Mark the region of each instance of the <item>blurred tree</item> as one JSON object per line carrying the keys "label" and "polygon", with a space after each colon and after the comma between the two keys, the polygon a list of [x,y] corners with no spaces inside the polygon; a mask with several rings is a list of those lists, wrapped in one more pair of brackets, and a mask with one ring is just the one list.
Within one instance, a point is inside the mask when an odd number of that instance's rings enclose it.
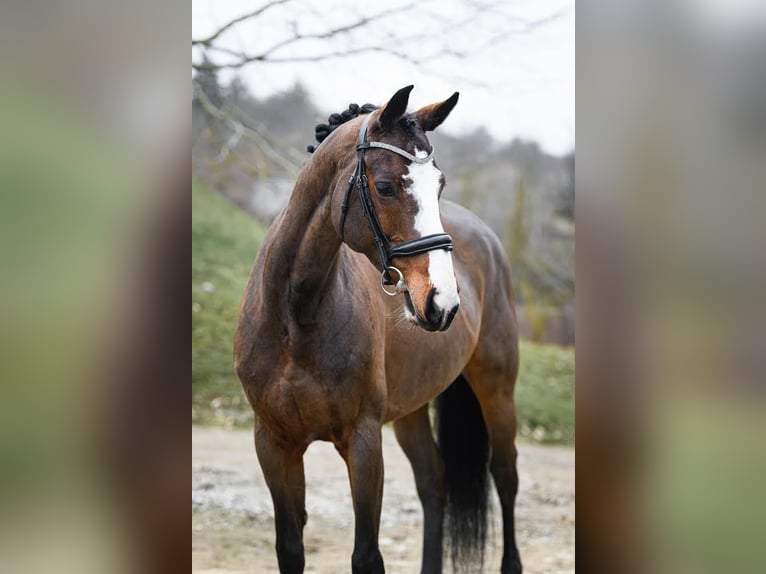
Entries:
{"label": "blurred tree", "polygon": [[533,283],[536,276],[530,269],[528,249],[529,245],[531,220],[530,205],[528,201],[528,186],[526,174],[522,171],[517,177],[515,185],[515,192],[513,208],[508,221],[508,228],[506,234],[506,249],[509,259],[514,267],[514,280],[517,286],[522,305],[520,311],[526,319],[530,327],[532,340],[539,342],[542,338],[551,308],[539,299],[539,291]]}
{"label": "blurred tree", "polygon": [[515,193],[512,213],[508,221],[507,244],[507,253],[511,261],[524,265],[527,249],[529,242],[529,217],[530,217],[527,199],[528,188],[526,176],[523,173],[517,177],[515,188]]}
{"label": "blurred tree", "polygon": [[[574,261],[573,236],[569,229],[559,230],[553,223],[554,214],[550,202],[530,202],[530,188],[528,176],[522,166],[515,182],[513,207],[507,219],[505,234],[506,251],[513,266],[515,284],[519,287],[517,294],[521,305],[520,311],[529,327],[532,340],[541,342],[550,318],[560,312],[567,303],[574,299],[574,280],[573,269]],[[562,191],[556,190],[556,195],[561,195]],[[536,235],[540,236],[534,241]]]}
{"label": "blurred tree", "polygon": [[203,53],[203,65],[195,76],[195,82],[207,97],[211,105],[220,108],[223,102],[223,98],[221,94],[221,90],[218,79],[218,68],[211,63],[207,53]]}
{"label": "blurred tree", "polygon": [[559,205],[558,211],[558,215],[570,221],[574,222],[575,216],[575,152],[573,150],[563,158],[565,169],[566,167],[567,180],[561,189]]}
{"label": "blurred tree", "polygon": [[[211,114],[207,113],[198,94],[201,91],[213,107],[220,108],[223,102],[223,98],[218,79],[218,71],[213,67],[206,67],[198,72],[193,80],[192,117],[193,138],[198,138],[207,130],[206,137],[210,137],[212,133],[220,131],[220,119]],[[202,61],[210,63],[205,54]],[[220,146],[220,141],[216,141],[217,145]]]}

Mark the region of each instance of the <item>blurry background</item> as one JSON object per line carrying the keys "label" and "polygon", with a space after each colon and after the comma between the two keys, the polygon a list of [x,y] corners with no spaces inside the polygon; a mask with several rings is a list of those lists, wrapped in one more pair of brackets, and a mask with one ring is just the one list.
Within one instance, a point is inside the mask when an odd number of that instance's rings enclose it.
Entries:
{"label": "blurry background", "polygon": [[188,497],[179,505],[170,493],[188,482],[188,301],[189,160],[187,155],[191,129],[186,53],[188,4],[175,0],[160,3],[76,0],[64,3],[44,2],[5,2],[0,5],[0,447],[0,572],[188,572]]}
{"label": "blurry background", "polygon": [[578,567],[595,572],[765,572],[763,548],[766,516],[762,478],[766,464],[766,330],[766,267],[764,258],[766,207],[766,9],[764,1],[693,0],[675,1],[578,2],[578,170],[577,174],[578,268],[577,429]]}
{"label": "blurry background", "polygon": [[[305,146],[313,142],[313,127],[352,102],[382,105],[400,87],[414,82],[411,109],[443,99],[460,90],[460,103],[446,123],[430,136],[448,183],[443,196],[464,205],[482,217],[501,238],[513,267],[523,337],[533,342],[574,345],[574,3],[565,2],[500,2],[461,0],[446,2],[391,3],[374,11],[351,2],[316,2],[300,0],[263,4],[195,2],[193,6],[192,76],[193,170],[195,181],[193,292],[194,300],[194,378],[199,420],[214,399],[239,401],[238,383],[230,367],[230,335],[240,296],[264,229],[286,204],[298,171],[309,156]],[[222,205],[210,192],[225,197],[235,208]],[[214,216],[213,204],[233,215]],[[573,436],[569,430],[557,429],[557,436]]]}

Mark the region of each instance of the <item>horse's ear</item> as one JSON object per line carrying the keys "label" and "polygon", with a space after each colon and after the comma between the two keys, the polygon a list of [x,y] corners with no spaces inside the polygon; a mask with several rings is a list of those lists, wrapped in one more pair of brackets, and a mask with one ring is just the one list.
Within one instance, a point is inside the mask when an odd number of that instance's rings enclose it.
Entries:
{"label": "horse's ear", "polygon": [[392,127],[396,121],[406,113],[408,103],[409,95],[414,86],[410,85],[397,91],[385,106],[380,115],[378,122],[383,129],[388,129]]}
{"label": "horse's ear", "polygon": [[433,131],[446,119],[458,101],[459,93],[455,92],[451,97],[444,101],[426,106],[418,110],[415,114],[421,126],[424,131]]}

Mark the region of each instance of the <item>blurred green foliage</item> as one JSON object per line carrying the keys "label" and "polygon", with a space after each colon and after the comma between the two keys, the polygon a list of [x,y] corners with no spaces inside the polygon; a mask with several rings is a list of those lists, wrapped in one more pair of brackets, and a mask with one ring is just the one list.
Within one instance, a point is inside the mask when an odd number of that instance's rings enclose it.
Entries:
{"label": "blurred green foliage", "polygon": [[[116,346],[124,341],[126,308],[136,310],[135,283],[144,280],[138,259],[146,238],[154,203],[162,205],[166,188],[153,186],[155,177],[121,135],[108,129],[103,116],[88,119],[85,109],[108,109],[97,104],[87,64],[69,52],[78,62],[78,82],[92,86],[81,110],[53,89],[56,80],[45,78],[27,86],[6,72],[0,91],[0,357],[0,572],[49,572],[82,574],[129,571],[136,541],[119,526],[124,499],[116,500],[111,463],[132,457],[118,449],[106,454],[122,422],[134,431],[141,423],[128,418],[110,398],[138,395],[127,388],[128,377],[109,377],[115,367]],[[120,482],[136,489],[152,489],[150,464],[141,454],[129,466],[142,480]],[[107,78],[98,77],[98,87],[112,94]],[[2,21],[26,37],[11,17]],[[157,427],[135,432],[136,437],[144,432],[156,438]],[[54,27],[60,30],[61,17],[53,17]],[[35,17],[38,32],[46,25]],[[70,4],[67,15],[78,13]]]}
{"label": "blurred green foliage", "polygon": [[112,333],[104,314],[116,315],[115,293],[121,282],[120,269],[129,258],[129,245],[136,222],[139,171],[127,158],[123,148],[83,121],[54,99],[12,84],[0,86],[0,288],[0,507],[7,498],[27,502],[21,494],[48,487],[57,488],[78,474],[84,439],[89,438],[85,412],[92,406],[94,375],[101,368],[106,346],[103,339]]}
{"label": "blurred green foliage", "polygon": [[[193,182],[192,246],[192,350],[193,422],[232,425],[247,424],[250,420],[250,410],[243,396],[232,362],[232,339],[241,296],[259,246],[265,234],[265,228],[224,198],[197,182]],[[572,442],[574,438],[574,349],[521,341],[521,366],[516,394],[520,434],[525,437],[540,442]]]}
{"label": "blurred green foliage", "polygon": [[241,394],[240,383],[233,368],[232,342],[240,300],[261,241],[265,234],[265,228],[224,198],[194,180],[192,187],[192,369],[193,421],[210,422],[211,404],[234,405],[249,409]]}
{"label": "blurred green foliage", "polygon": [[521,364],[515,394],[520,435],[540,442],[553,443],[573,443],[575,436],[575,352],[573,348],[533,343],[522,339],[520,343]]}
{"label": "blurred green foliage", "polygon": [[644,518],[648,534],[647,540],[658,556],[656,572],[693,572],[703,574],[718,572],[763,573],[763,561],[751,558],[761,552],[766,522],[761,492],[766,468],[766,451],[763,440],[766,425],[761,404],[751,396],[725,396],[705,388],[697,388],[695,396],[671,387],[657,393],[663,400],[654,406],[647,443],[650,464],[644,475],[646,483],[645,499],[639,501],[645,510]]}

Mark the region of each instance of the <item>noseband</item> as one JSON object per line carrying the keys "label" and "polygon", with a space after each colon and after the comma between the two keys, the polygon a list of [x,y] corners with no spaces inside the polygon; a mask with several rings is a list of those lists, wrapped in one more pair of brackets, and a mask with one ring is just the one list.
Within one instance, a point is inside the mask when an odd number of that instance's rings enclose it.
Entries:
{"label": "noseband", "polygon": [[[364,214],[369,224],[379,255],[383,269],[381,280],[384,292],[389,295],[394,296],[406,290],[406,285],[402,272],[390,264],[393,257],[408,257],[440,249],[451,251],[453,247],[451,236],[445,233],[432,234],[394,245],[388,240],[381,226],[371,199],[368,181],[364,164],[364,152],[370,148],[380,148],[397,154],[415,163],[424,164],[433,158],[433,149],[428,156],[420,158],[392,145],[381,142],[368,142],[367,137],[367,128],[370,117],[369,113],[363,118],[357,141],[357,160],[355,170],[349,180],[349,185],[343,201],[340,222],[340,235],[343,240],[343,231],[351,193],[354,187],[358,187],[360,200]],[[395,282],[390,271],[398,273],[398,278]],[[388,291],[385,286],[395,285],[394,291]]]}

